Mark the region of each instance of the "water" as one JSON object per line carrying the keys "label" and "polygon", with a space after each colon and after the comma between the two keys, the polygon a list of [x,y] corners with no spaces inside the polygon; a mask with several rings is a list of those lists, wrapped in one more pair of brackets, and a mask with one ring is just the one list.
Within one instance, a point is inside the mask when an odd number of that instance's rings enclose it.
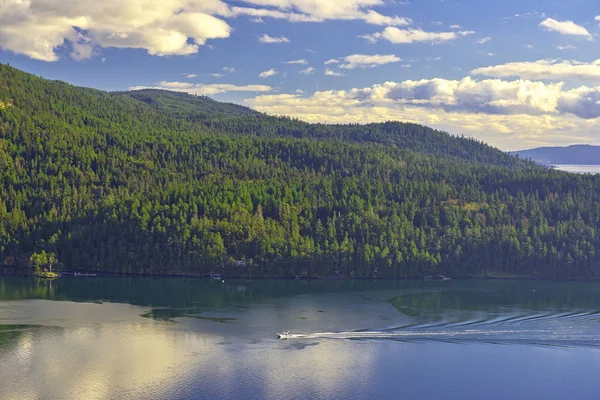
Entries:
{"label": "water", "polygon": [[600,174],[600,165],[573,165],[561,164],[559,165],[554,165],[557,169],[568,172],[575,173],[584,174],[588,173],[593,174]]}
{"label": "water", "polygon": [[[600,285],[594,283],[507,281],[352,281],[219,281],[160,278],[67,278],[49,282],[13,278],[0,280],[0,399],[222,399],[449,399],[596,399],[600,389]],[[276,340],[276,333],[289,329],[290,340]]]}

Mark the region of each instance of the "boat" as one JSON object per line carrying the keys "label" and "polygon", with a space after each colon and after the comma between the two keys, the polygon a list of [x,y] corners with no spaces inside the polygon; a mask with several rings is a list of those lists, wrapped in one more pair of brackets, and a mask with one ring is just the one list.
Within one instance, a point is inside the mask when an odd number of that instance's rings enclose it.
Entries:
{"label": "boat", "polygon": [[212,274],[211,277],[211,279],[216,280],[222,280],[221,276],[219,275],[221,274]]}
{"label": "boat", "polygon": [[92,273],[81,273],[75,272],[74,275],[76,277],[96,277],[97,275],[98,274]]}
{"label": "boat", "polygon": [[286,340],[291,338],[294,336],[288,331],[284,332],[278,333],[277,338],[282,340]]}

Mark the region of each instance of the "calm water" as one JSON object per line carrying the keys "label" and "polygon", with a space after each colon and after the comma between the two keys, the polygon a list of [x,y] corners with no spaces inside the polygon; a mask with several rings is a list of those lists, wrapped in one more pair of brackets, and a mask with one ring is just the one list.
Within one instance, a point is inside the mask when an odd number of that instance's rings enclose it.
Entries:
{"label": "calm water", "polygon": [[[191,279],[93,278],[64,278],[51,283],[14,278],[0,280],[0,399],[194,399],[198,398],[333,399],[597,399],[600,391],[600,284],[511,281],[379,282],[230,281],[226,282]],[[290,330],[296,337],[284,341],[275,339],[276,332]]]}
{"label": "calm water", "polygon": [[558,165],[554,165],[557,169],[569,172],[583,174],[587,173],[594,174],[600,174],[600,165],[573,165],[562,164]]}

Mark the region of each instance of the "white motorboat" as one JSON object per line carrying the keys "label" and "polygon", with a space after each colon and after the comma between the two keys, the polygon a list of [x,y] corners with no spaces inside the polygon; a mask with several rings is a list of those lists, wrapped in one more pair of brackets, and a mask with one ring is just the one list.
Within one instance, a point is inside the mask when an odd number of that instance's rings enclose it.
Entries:
{"label": "white motorboat", "polygon": [[286,332],[282,332],[277,334],[278,339],[286,340],[291,338],[294,336],[288,331]]}

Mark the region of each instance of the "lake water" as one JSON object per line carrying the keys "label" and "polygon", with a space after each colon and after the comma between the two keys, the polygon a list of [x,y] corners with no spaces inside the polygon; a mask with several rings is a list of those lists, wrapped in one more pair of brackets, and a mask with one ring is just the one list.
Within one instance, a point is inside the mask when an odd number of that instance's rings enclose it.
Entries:
{"label": "lake water", "polygon": [[600,165],[572,165],[562,164],[554,165],[557,169],[568,172],[583,174],[587,173],[594,174],[600,174]]}
{"label": "lake water", "polygon": [[[51,282],[9,278],[0,280],[0,399],[13,399],[439,399],[597,399],[600,392],[600,283],[513,281],[227,281],[163,278],[66,278]],[[289,340],[276,340],[276,333],[289,329],[295,337]]]}

